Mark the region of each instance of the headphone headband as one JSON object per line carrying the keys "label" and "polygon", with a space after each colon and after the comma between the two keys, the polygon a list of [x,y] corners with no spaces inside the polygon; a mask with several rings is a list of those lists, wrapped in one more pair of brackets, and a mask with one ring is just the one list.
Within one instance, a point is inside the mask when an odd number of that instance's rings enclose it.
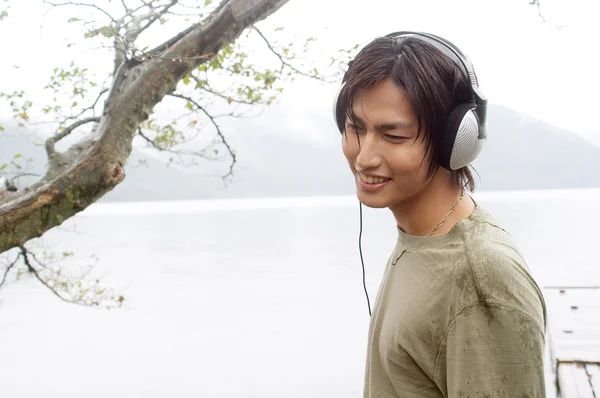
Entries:
{"label": "headphone headband", "polygon": [[471,62],[455,45],[447,40],[433,34],[423,32],[407,31],[400,31],[391,33],[385,36],[390,38],[413,37],[422,40],[432,45],[441,51],[451,59],[459,68],[470,83],[471,89],[475,102],[478,106],[475,111],[480,119],[481,124],[485,124],[486,114],[486,108],[487,100],[479,87],[478,80]]}
{"label": "headphone headband", "polygon": [[[407,31],[399,31],[384,36],[393,40],[413,37],[434,47],[451,60],[461,72],[467,81],[470,88],[471,98],[463,99],[448,112],[445,130],[441,135],[438,147],[439,151],[437,163],[448,170],[458,170],[467,166],[478,157],[487,139],[486,128],[486,118],[487,100],[481,92],[473,66],[469,59],[453,44],[447,40],[435,35],[427,33]],[[337,93],[334,102],[333,116],[339,130],[343,133],[345,116],[341,104],[342,93],[354,61],[351,61],[342,80],[342,84]]]}

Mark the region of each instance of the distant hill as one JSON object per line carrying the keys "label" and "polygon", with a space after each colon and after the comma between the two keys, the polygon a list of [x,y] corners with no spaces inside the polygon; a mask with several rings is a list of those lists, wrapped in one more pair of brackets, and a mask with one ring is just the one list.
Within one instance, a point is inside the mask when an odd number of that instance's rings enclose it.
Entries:
{"label": "distant hill", "polygon": [[489,138],[483,153],[473,165],[481,177],[481,190],[489,190],[550,189],[600,187],[600,148],[575,134],[548,124],[501,106],[491,106],[488,115]]}
{"label": "distant hill", "polygon": [[[206,162],[200,167],[183,168],[166,165],[164,155],[151,155],[138,149],[134,150],[125,168],[127,178],[101,201],[133,201],[233,197],[323,195],[350,194],[354,192],[353,182],[340,147],[340,136],[331,120],[325,117],[296,110],[273,107],[268,109],[259,118],[237,120],[224,130],[237,132],[229,139],[236,150],[239,167],[232,182],[225,187],[220,177],[227,164]],[[501,106],[491,105],[488,112],[488,143],[481,156],[474,164],[480,178],[479,190],[550,189],[600,187],[600,148],[574,134]],[[45,165],[45,155],[42,147],[35,147],[20,136],[7,136],[5,132],[0,138],[0,165],[17,153],[33,159],[38,173]]]}

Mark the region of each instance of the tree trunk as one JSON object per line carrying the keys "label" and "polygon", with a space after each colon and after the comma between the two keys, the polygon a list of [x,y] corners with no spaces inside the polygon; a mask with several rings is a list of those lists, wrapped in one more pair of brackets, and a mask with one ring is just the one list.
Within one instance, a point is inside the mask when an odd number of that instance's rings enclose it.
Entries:
{"label": "tree trunk", "polygon": [[113,81],[102,117],[98,120],[91,137],[74,145],[67,152],[59,153],[49,150],[49,166],[47,172],[39,181],[19,192],[6,192],[0,195],[0,253],[23,244],[29,240],[38,237],[86,208],[111,190],[125,178],[123,167],[132,149],[132,143],[139,125],[148,118],[157,103],[174,91],[178,82],[200,64],[207,62],[225,46],[237,39],[244,29],[265,18],[283,6],[289,0],[225,0],[209,20],[166,42],[159,57],[151,57],[139,64],[129,61],[122,63]]}

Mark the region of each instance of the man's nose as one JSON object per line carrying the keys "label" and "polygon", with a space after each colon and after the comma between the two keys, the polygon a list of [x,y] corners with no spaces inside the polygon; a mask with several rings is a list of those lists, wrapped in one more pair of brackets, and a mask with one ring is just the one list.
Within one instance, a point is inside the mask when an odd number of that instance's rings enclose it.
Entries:
{"label": "man's nose", "polygon": [[378,146],[378,142],[376,134],[372,133],[368,133],[361,137],[360,144],[359,153],[356,159],[356,165],[358,169],[363,170],[368,170],[376,168],[381,164],[381,155]]}

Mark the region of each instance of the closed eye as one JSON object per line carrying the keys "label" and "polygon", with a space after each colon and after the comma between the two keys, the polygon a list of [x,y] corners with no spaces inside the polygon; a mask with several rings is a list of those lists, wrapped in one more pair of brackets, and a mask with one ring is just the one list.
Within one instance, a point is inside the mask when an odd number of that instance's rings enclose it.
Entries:
{"label": "closed eye", "polygon": [[385,134],[384,137],[390,140],[395,141],[401,141],[407,139],[407,137],[394,135],[389,134]]}
{"label": "closed eye", "polygon": [[363,129],[353,124],[347,124],[346,127],[347,130],[355,131],[359,132],[364,130]]}

